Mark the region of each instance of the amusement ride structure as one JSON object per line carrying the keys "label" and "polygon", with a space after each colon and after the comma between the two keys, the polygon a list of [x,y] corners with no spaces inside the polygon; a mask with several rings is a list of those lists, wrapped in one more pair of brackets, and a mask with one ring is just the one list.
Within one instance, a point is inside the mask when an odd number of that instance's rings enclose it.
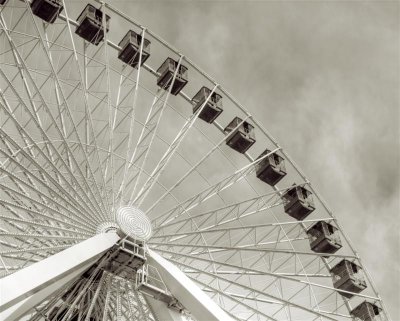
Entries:
{"label": "amusement ride structure", "polygon": [[268,132],[229,92],[173,47],[137,22],[105,1],[29,0],[0,0],[0,262],[1,320],[61,321],[152,320],[156,321],[293,320],[389,320],[389,316],[360,258],[335,217],[301,170]]}

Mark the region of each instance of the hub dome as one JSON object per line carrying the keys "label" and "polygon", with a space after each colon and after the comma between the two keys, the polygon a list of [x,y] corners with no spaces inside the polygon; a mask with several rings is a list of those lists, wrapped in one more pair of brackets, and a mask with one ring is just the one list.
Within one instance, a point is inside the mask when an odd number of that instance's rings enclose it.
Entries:
{"label": "hub dome", "polygon": [[122,231],[123,232],[130,237],[142,241],[147,241],[151,237],[152,233],[152,228],[151,223],[147,216],[139,209],[135,207],[129,206],[125,206],[117,209],[116,219],[117,223]]}

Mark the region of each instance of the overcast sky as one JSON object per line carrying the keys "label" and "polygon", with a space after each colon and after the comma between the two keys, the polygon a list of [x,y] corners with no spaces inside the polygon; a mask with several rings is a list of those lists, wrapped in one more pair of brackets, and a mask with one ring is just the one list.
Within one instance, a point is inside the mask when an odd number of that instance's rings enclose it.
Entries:
{"label": "overcast sky", "polygon": [[399,2],[394,1],[163,1],[140,1],[113,1],[113,3],[179,49],[224,86],[265,126],[297,162],[330,205],[359,252],[388,307],[393,320],[400,320],[399,307],[400,276],[399,249],[399,108]]}

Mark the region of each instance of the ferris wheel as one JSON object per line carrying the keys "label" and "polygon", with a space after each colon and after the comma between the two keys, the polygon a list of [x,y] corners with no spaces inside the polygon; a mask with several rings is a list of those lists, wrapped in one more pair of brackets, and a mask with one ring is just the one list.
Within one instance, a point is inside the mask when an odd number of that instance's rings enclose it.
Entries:
{"label": "ferris wheel", "polygon": [[262,125],[224,88],[185,56],[145,27],[105,1],[29,0],[0,0],[0,262],[1,320],[49,320],[53,321],[142,320],[166,321],[187,320],[390,320],[385,307],[359,257],[337,220],[301,170]]}

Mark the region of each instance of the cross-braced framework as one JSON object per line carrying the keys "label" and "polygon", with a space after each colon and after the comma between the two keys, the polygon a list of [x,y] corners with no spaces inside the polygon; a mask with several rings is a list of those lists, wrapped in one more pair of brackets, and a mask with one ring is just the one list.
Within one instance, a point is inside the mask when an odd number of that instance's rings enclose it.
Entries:
{"label": "cross-braced framework", "polygon": [[54,0],[0,0],[0,203],[1,207],[0,256],[1,286],[12,288],[2,299],[0,314],[6,320],[147,320],[351,320],[390,320],[385,307],[359,257],[337,220],[303,173],[261,124],[219,84],[181,53],[130,17],[104,1],[96,1],[86,6],[80,1]]}

